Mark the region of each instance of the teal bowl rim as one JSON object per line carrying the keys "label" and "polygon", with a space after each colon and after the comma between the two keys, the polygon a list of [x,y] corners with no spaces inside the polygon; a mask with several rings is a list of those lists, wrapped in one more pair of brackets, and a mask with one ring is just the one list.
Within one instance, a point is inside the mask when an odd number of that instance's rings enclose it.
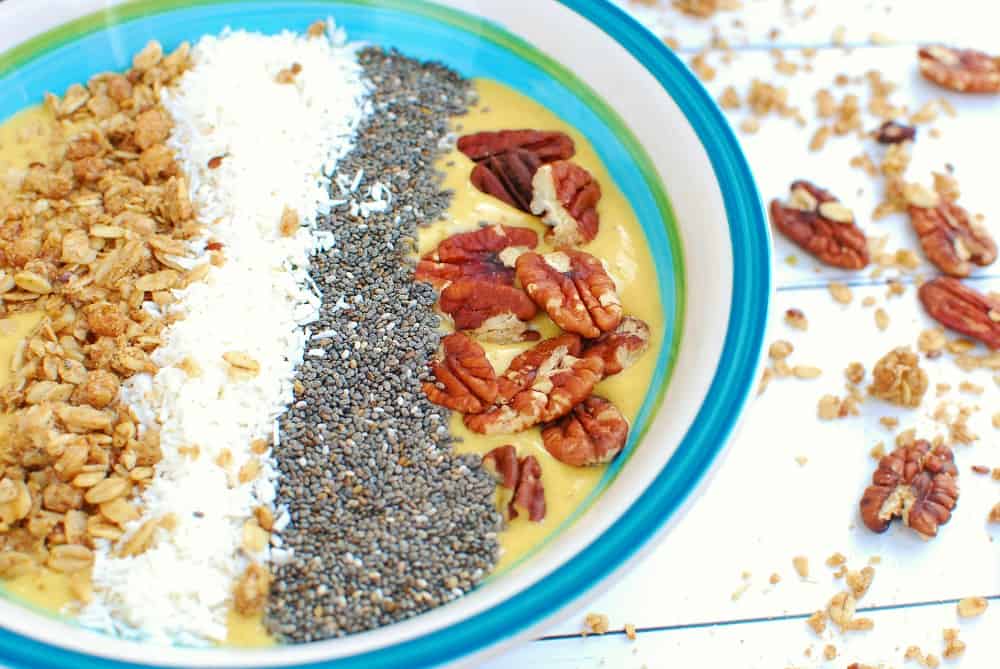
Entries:
{"label": "teal bowl rim", "polygon": [[[701,482],[725,447],[753,386],[764,338],[771,290],[771,249],[770,236],[752,174],[734,133],[708,93],[677,56],[653,34],[609,0],[555,0],[601,29],[630,53],[652,74],[683,112],[705,148],[721,188],[730,233],[733,264],[731,311],[719,364],[703,404],[676,451],[651,484],[614,525],[557,570],[510,599],[449,628],[386,648],[344,658],[294,666],[369,669],[434,666],[466,657],[535,626],[570,603],[591,591],[609,574],[640,551],[676,513]],[[84,669],[149,666],[79,654],[0,629],[0,657],[32,667],[73,667]]]}

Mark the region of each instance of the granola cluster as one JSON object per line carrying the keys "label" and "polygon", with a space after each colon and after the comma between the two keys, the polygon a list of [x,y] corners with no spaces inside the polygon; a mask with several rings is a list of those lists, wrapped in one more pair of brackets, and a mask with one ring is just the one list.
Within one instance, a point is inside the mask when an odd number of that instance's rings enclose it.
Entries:
{"label": "granola cluster", "polygon": [[[11,382],[2,390],[2,407],[13,415],[13,425],[0,446],[0,576],[12,576],[38,562],[65,573],[86,573],[92,562],[95,539],[122,539],[124,525],[140,517],[131,497],[150,481],[161,455],[157,431],[138,429],[136,416],[118,400],[121,383],[136,373],[156,373],[151,356],[169,319],[142,307],[145,301],[164,308],[174,301],[171,291],[204,277],[208,265],[187,269],[177,258],[193,255],[187,241],[199,235],[185,179],[165,142],[171,130],[171,119],[159,102],[158,91],[176,80],[190,64],[187,44],[168,55],[153,41],[133,59],[133,67],[124,74],[106,73],[95,76],[85,85],[72,85],[61,98],[48,94],[46,104],[59,123],[65,142],[63,154],[49,164],[33,164],[24,175],[13,203],[0,212],[0,312],[39,312],[42,319],[14,353]],[[147,547],[157,526],[170,526],[171,518],[150,520],[116,549],[122,555],[136,555]],[[78,596],[85,598],[89,585],[78,583]]]}

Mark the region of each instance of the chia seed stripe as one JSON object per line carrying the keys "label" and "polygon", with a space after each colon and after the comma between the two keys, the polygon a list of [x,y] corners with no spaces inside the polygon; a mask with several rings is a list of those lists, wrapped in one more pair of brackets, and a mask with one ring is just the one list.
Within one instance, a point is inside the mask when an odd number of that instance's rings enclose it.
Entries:
{"label": "chia seed stripe", "polygon": [[276,504],[287,506],[292,521],[280,536],[285,545],[295,551],[291,561],[277,568],[265,619],[270,631],[285,642],[307,642],[368,630],[396,622],[445,603],[472,589],[491,572],[498,558],[501,518],[494,507],[494,480],[481,467],[477,456],[454,454],[448,429],[449,411],[428,402],[419,387],[440,340],[433,288],[413,281],[413,261],[418,226],[436,221],[450,204],[451,194],[441,189],[442,175],[433,168],[451,117],[465,112],[475,96],[470,83],[441,64],[421,62],[374,47],[361,50],[358,58],[370,83],[373,112],[359,131],[353,150],[339,162],[338,171],[350,183],[359,172],[363,175],[356,194],[365,193],[377,180],[391,189],[392,206],[364,217],[358,206],[342,205],[318,226],[333,235],[332,250],[314,257],[310,275],[324,295],[319,319],[311,328],[322,336],[309,344],[325,352],[308,355],[296,375],[302,391],[280,421],[281,443],[273,450],[280,474]]}

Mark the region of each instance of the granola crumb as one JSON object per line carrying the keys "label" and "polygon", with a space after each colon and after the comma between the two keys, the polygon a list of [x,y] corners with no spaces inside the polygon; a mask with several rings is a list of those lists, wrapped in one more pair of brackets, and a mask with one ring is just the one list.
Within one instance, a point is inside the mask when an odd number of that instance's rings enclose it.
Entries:
{"label": "granola crumb", "polygon": [[635,641],[637,637],[636,629],[634,625],[628,623],[624,625],[624,631],[629,641]]}
{"label": "granola crumb", "polygon": [[800,455],[794,458],[796,463],[801,466],[805,466],[808,462],[808,457]]}
{"label": "granola crumb", "polygon": [[786,340],[776,340],[769,348],[769,355],[772,360],[782,360],[788,357],[794,350],[794,346]]}
{"label": "granola crumb", "polygon": [[841,282],[830,282],[828,285],[829,292],[835,301],[841,304],[849,304],[853,298],[853,294],[849,286]]}
{"label": "granola crumb", "polygon": [[741,131],[748,134],[754,134],[758,132],[760,128],[760,124],[757,118],[751,117],[746,117],[740,124]]}
{"label": "granola crumb", "polygon": [[827,644],[824,648],[823,652],[823,656],[825,660],[832,660],[836,658],[838,654],[837,649],[833,644]]}
{"label": "granola crumb", "polygon": [[792,558],[793,567],[800,578],[808,578],[809,574],[809,567],[808,558],[804,556],[796,556]]}
{"label": "granola crumb", "polygon": [[845,370],[845,377],[853,384],[859,384],[863,381],[866,372],[863,364],[859,362],[855,361],[850,363]]}
{"label": "granola crumb", "polygon": [[847,559],[843,554],[839,552],[835,552],[826,559],[825,563],[829,568],[838,567],[846,563]]}
{"label": "granola crumb", "polygon": [[741,100],[738,92],[732,85],[728,85],[722,92],[718,98],[719,105],[724,109],[737,109],[741,107]]}
{"label": "granola crumb", "polygon": [[806,620],[807,624],[814,632],[818,636],[822,635],[826,628],[826,623],[827,617],[825,611],[816,611]]}
{"label": "granola crumb", "polygon": [[585,637],[588,633],[599,634],[605,634],[609,629],[609,619],[607,615],[599,613],[587,613],[584,622],[584,630],[581,635]]}
{"label": "granola crumb", "polygon": [[898,418],[890,416],[882,416],[879,420],[880,424],[887,429],[891,431],[898,427],[899,423]]}
{"label": "granola crumb", "polygon": [[995,524],[1000,524],[1000,501],[991,508],[991,509],[988,515],[988,522]]}
{"label": "granola crumb", "polygon": [[814,133],[809,143],[809,150],[815,152],[822,150],[832,133],[830,126],[824,125],[818,128]]}
{"label": "granola crumb", "polygon": [[878,442],[870,451],[869,453],[871,457],[877,460],[881,460],[886,454],[884,442]]}
{"label": "granola crumb", "polygon": [[966,649],[966,644],[958,638],[959,630],[955,628],[945,628],[943,631],[943,638],[945,643],[945,647],[942,653],[943,657],[947,659],[953,659],[963,655]]}
{"label": "granola crumb", "polygon": [[793,368],[793,374],[796,378],[806,380],[818,378],[822,374],[822,370],[818,367],[806,365],[795,365]]}
{"label": "granola crumb", "polygon": [[890,321],[888,314],[884,309],[880,307],[874,312],[875,322],[877,327],[880,331],[884,331],[888,328]]}
{"label": "granola crumb", "polygon": [[966,381],[962,381],[959,385],[959,390],[964,393],[976,395],[980,395],[985,391],[983,386]]}
{"label": "granola crumb", "polygon": [[781,576],[777,573],[772,573],[769,578],[769,583],[773,585],[774,585],[778,584],[781,580]]}
{"label": "granola crumb", "polygon": [[988,607],[988,600],[983,597],[975,596],[977,597],[969,597],[961,599],[957,604],[957,612],[960,618],[971,618],[980,616],[985,613]]}
{"label": "granola crumb", "polygon": [[804,313],[799,308],[791,308],[786,310],[785,315],[785,321],[789,326],[799,330],[805,331],[808,330],[808,321]]}

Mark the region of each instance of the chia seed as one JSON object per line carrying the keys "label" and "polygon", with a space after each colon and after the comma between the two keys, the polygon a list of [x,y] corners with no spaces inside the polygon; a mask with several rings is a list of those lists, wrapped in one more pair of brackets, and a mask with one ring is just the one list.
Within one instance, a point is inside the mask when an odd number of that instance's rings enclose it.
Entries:
{"label": "chia seed", "polygon": [[392,205],[384,211],[361,212],[357,206],[342,205],[317,226],[333,235],[332,249],[314,257],[310,276],[323,292],[321,314],[311,331],[323,334],[298,370],[296,401],[280,420],[282,440],[273,452],[280,472],[276,504],[287,507],[291,522],[281,535],[284,546],[294,551],[291,559],[277,568],[265,618],[269,631],[286,642],[307,642],[368,630],[396,622],[445,603],[474,588],[497,564],[501,518],[494,506],[495,483],[476,456],[454,454],[450,433],[441,426],[449,412],[427,401],[420,387],[440,340],[433,288],[414,281],[412,259],[418,227],[436,221],[448,208],[452,194],[441,189],[442,175],[434,169],[451,117],[465,112],[474,97],[470,83],[443,65],[416,61],[396,52],[367,47],[358,56],[371,87],[372,113],[359,131],[353,149],[337,166],[349,185],[362,173],[357,196],[378,182],[392,190]]}

